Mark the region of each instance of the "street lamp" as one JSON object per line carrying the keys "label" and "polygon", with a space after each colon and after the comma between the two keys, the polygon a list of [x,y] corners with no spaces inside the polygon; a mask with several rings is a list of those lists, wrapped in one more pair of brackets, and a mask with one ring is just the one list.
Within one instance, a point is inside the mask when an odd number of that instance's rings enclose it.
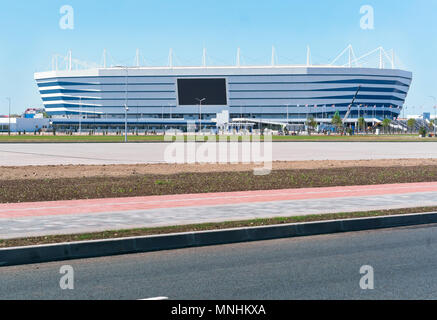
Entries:
{"label": "street lamp", "polygon": [[357,133],[361,132],[360,131],[360,125],[359,121],[360,117],[360,106],[362,105],[358,105],[357,108],[358,112],[357,119]]}
{"label": "street lamp", "polygon": [[286,105],[287,109],[287,125],[288,127],[289,115],[289,105],[288,104]]}
{"label": "street lamp", "polygon": [[434,138],[436,135],[436,129],[437,121],[436,114],[437,104],[437,100],[434,96],[430,96],[434,101],[434,107],[433,105],[435,115],[433,124],[434,130]]}
{"label": "street lamp", "polygon": [[124,105],[125,115],[125,142],[127,142],[127,113],[129,109],[128,106],[128,78],[129,74],[128,71],[128,66],[117,66],[117,68],[120,68],[125,70],[125,101]]}
{"label": "street lamp", "polygon": [[437,119],[436,115],[437,111],[436,113],[437,109],[437,105],[434,105],[434,111],[435,115],[433,123],[434,131],[434,137],[436,137],[436,133]]}
{"label": "street lamp", "polygon": [[79,135],[81,135],[81,127],[82,111],[82,97],[80,97],[79,112]]}
{"label": "street lamp", "polygon": [[170,119],[172,119],[172,104],[171,103],[167,103],[168,107],[169,107],[170,115]]}
{"label": "street lamp", "polygon": [[8,134],[10,137],[11,133],[11,98],[9,97],[5,98],[7,99],[9,103],[8,116]]}
{"label": "street lamp", "polygon": [[127,141],[127,113],[129,110],[128,106],[126,104],[124,105],[125,111],[125,144]]}
{"label": "street lamp", "polygon": [[127,143],[127,113],[129,109],[128,106],[128,68],[126,65],[125,69],[126,73],[125,82],[125,102],[124,106],[125,110],[125,143]]}
{"label": "street lamp", "polygon": [[199,101],[200,117],[199,119],[200,133],[202,129],[202,102],[206,100],[206,98],[201,98],[203,99],[196,98],[197,101]]}

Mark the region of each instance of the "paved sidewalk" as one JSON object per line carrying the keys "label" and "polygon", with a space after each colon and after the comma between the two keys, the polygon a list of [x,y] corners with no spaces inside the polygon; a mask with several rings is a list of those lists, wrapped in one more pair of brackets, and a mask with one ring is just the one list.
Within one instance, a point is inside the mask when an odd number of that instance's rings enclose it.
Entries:
{"label": "paved sidewalk", "polygon": [[62,201],[8,204],[0,204],[0,239],[41,235],[61,234],[129,228],[160,226],[246,219],[281,216],[290,216],[385,209],[427,206],[437,206],[437,182],[421,183],[363,186],[254,191],[182,195],[151,196],[143,197]]}
{"label": "paved sidewalk", "polygon": [[[54,165],[78,164],[91,165],[116,164],[161,163],[166,163],[164,156],[166,148],[172,144],[168,143],[79,143],[27,143],[20,144],[0,144],[0,166]],[[434,142],[278,142],[272,145],[272,161],[338,160],[363,160],[386,159],[426,159],[437,158],[437,149]],[[241,144],[237,144],[236,151],[231,150],[227,144],[229,154],[238,153],[237,158],[241,163],[243,149]],[[195,145],[196,150],[201,147],[202,143]]]}

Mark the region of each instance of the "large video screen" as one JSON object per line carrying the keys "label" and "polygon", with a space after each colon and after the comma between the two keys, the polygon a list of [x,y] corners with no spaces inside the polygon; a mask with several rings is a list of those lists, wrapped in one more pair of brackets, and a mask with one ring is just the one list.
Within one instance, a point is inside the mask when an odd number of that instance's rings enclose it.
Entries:
{"label": "large video screen", "polygon": [[205,99],[202,103],[202,105],[226,105],[227,103],[226,80],[222,78],[215,78],[213,79],[210,78],[206,79],[178,79],[178,93],[179,105],[198,105],[199,103],[198,99]]}

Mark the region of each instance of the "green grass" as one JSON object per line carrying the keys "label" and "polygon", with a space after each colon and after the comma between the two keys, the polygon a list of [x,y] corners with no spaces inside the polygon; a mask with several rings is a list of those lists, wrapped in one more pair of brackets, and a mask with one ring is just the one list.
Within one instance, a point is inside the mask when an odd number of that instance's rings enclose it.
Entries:
{"label": "green grass", "polygon": [[[0,142],[124,142],[124,136],[109,136],[93,135],[71,136],[55,135],[57,136],[49,135],[39,135],[28,134],[24,135],[0,135]],[[156,135],[144,136],[135,136],[129,136],[129,141],[142,141],[146,142],[159,141],[164,141],[164,137]]]}
{"label": "green grass", "polygon": [[273,139],[275,141],[433,141],[437,141],[437,139],[431,138],[421,138],[417,135],[404,134],[400,135],[377,135],[369,134],[367,135],[341,136],[339,135],[322,135],[300,136],[274,136]]}
{"label": "green grass", "polygon": [[[421,138],[417,135],[406,134],[400,135],[372,135],[341,136],[336,135],[324,136],[315,135],[309,136],[273,136],[273,142],[290,141],[373,141],[377,142],[390,141],[396,142],[419,141],[433,141],[437,142],[437,138]],[[13,135],[9,136],[4,134],[0,136],[0,143],[7,143],[5,142],[16,143],[53,142],[84,142],[119,143],[124,142],[124,136],[116,136],[86,135],[79,136],[49,135],[35,135],[31,134],[21,135]],[[131,135],[127,138],[129,142],[164,142],[164,135]],[[240,142],[242,137],[237,137]],[[185,141],[187,138],[185,135]],[[227,138],[229,141],[230,137]]]}
{"label": "green grass", "polygon": [[153,235],[214,230],[248,227],[252,227],[293,223],[313,222],[320,221],[369,217],[396,215],[418,213],[433,212],[437,211],[437,207],[421,207],[419,208],[412,208],[372,211],[310,215],[289,217],[262,218],[249,220],[237,221],[229,221],[213,223],[207,223],[176,226],[172,226],[148,228],[142,228],[119,230],[112,230],[100,232],[64,235],[54,235],[0,240],[0,248],[27,246],[69,242],[121,238]]}

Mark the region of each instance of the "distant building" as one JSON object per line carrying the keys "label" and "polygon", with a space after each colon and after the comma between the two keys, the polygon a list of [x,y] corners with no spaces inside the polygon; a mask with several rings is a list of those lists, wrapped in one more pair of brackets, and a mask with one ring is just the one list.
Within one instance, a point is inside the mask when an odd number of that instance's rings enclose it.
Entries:
{"label": "distant building", "polygon": [[44,131],[50,129],[50,123],[49,119],[41,118],[10,118],[10,122],[8,117],[0,117],[0,132],[9,132],[9,122],[11,124],[10,132],[34,132],[39,130]]}
{"label": "distant building", "polygon": [[[355,122],[361,116],[368,122],[373,122],[386,118],[392,119],[400,116],[412,79],[412,73],[394,68],[386,69],[382,63],[379,68],[366,68],[353,66],[350,59],[348,66],[327,65],[323,66],[306,65],[294,66],[277,65],[263,66],[239,66],[212,67],[204,65],[199,67],[146,67],[103,67],[84,70],[73,70],[71,64],[66,71],[52,71],[35,73],[35,77],[47,114],[51,115],[54,127],[66,130],[123,130],[127,111],[127,122],[130,130],[163,130],[172,129],[187,130],[188,123],[208,129],[216,128],[223,118],[220,114],[229,114],[229,121],[252,122],[257,126],[264,123],[287,124],[304,124],[310,116],[320,123],[328,123],[337,110],[343,118],[350,109],[348,122]],[[351,104],[355,94],[357,99]]]}
{"label": "distant building", "polygon": [[407,119],[417,119],[432,120],[436,118],[436,116],[435,115],[428,112],[426,112],[421,115],[406,115]]}
{"label": "distant building", "polygon": [[23,114],[23,117],[26,118],[43,118],[44,109],[40,108],[27,108]]}

